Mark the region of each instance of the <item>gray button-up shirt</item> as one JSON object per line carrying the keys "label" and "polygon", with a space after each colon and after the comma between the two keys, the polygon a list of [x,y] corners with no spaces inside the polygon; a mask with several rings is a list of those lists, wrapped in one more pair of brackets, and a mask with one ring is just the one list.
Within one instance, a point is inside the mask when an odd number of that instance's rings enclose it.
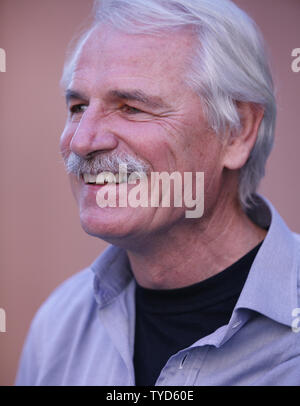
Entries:
{"label": "gray button-up shirt", "polygon": [[[271,204],[261,197],[261,205],[249,214],[256,223],[269,229],[265,239],[254,261],[243,289],[228,324],[223,326],[170,357],[157,380],[156,385],[300,385],[300,314],[299,295],[300,237],[291,232]],[[134,385],[133,351],[134,347],[135,312],[135,282],[131,273],[126,252],[112,245],[87,269],[77,274],[58,287],[41,307],[34,318],[24,347],[16,382],[17,385]]]}

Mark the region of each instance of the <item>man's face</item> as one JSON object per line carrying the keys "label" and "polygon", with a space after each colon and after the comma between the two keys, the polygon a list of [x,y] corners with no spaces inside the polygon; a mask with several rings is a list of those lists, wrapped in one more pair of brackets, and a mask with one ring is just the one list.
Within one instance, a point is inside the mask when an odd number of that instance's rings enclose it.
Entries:
{"label": "man's face", "polygon": [[[205,204],[207,208],[214,201],[220,188],[222,147],[216,136],[209,129],[203,114],[199,97],[187,85],[184,80],[189,64],[189,57],[193,51],[194,38],[190,32],[184,31],[159,36],[141,35],[127,35],[105,25],[94,29],[81,49],[68,89],[70,97],[68,101],[69,114],[61,140],[61,150],[66,159],[71,152],[85,158],[97,153],[108,155],[126,153],[147,164],[151,172],[205,172]],[[86,184],[82,178],[78,179],[74,174],[70,174],[72,190],[79,206],[81,223],[84,229],[89,233],[110,241],[120,238],[131,237],[139,238],[167,229],[190,219],[185,219],[185,208],[166,207],[114,207],[100,208],[96,201],[96,194],[100,186]],[[136,185],[127,185],[129,190]]]}

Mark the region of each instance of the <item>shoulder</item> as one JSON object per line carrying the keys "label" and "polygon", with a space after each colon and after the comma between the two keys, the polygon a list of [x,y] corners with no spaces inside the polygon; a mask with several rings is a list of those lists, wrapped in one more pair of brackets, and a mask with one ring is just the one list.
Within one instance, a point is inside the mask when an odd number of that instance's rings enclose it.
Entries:
{"label": "shoulder", "polygon": [[61,328],[71,325],[77,325],[91,316],[92,310],[97,309],[97,302],[95,298],[95,283],[99,284],[99,281],[95,274],[95,266],[100,267],[107,268],[109,263],[115,258],[116,250],[109,246],[90,266],[72,276],[59,285],[50,295],[39,308],[32,322],[32,328],[47,329],[49,332],[55,325],[57,330],[61,325]]}
{"label": "shoulder", "polygon": [[93,272],[89,266],[73,275],[60,284],[49,296],[45,301],[40,308],[40,311],[45,312],[50,311],[50,312],[55,310],[58,311],[62,308],[66,311],[66,305],[70,303],[71,300],[74,305],[79,304],[83,301],[88,297],[93,294],[93,280],[94,276]]}
{"label": "shoulder", "polygon": [[[89,267],[69,278],[55,289],[40,307],[36,313],[31,323],[23,349],[19,365],[16,381],[16,385],[36,385],[46,367],[51,369],[53,363],[65,362],[76,333],[81,331],[87,324],[91,322],[92,316],[96,310],[96,304],[93,295],[93,272]],[[53,376],[58,376],[58,366],[53,365],[53,369],[57,371]]]}
{"label": "shoulder", "polygon": [[295,240],[295,245],[297,253],[298,253],[297,258],[297,273],[298,287],[299,305],[300,307],[300,234],[293,232],[293,236]]}
{"label": "shoulder", "polygon": [[299,247],[300,247],[300,234],[299,234],[295,232],[292,233],[296,241],[297,242]]}
{"label": "shoulder", "polygon": [[[296,259],[298,266],[298,275],[300,272],[300,234],[293,232],[292,233],[295,242],[294,247],[295,245],[295,253]],[[300,278],[300,275],[299,276]]]}
{"label": "shoulder", "polygon": [[73,275],[60,284],[49,296],[42,305],[40,309],[41,311],[45,311],[54,309],[58,309],[63,306],[65,310],[65,304],[69,303],[71,299],[73,303],[80,302],[92,293],[93,287],[93,281],[94,275],[90,267],[88,267]]}
{"label": "shoulder", "polygon": [[35,330],[38,334],[53,335],[53,332],[58,330],[65,326],[78,322],[79,316],[86,312],[95,304],[93,293],[93,280],[94,276],[92,271],[90,268],[86,268],[72,276],[59,285],[42,304],[36,313],[31,324],[31,330]]}

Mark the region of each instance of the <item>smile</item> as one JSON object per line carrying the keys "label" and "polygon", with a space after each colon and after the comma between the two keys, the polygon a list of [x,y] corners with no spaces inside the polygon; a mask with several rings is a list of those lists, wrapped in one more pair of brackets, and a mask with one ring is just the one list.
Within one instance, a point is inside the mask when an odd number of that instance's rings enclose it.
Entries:
{"label": "smile", "polygon": [[87,174],[83,174],[83,179],[86,185],[87,184],[94,184],[99,185],[110,184],[114,184],[127,183],[127,178],[126,174],[122,175],[118,173],[114,174],[110,172],[102,172],[97,175]]}
{"label": "smile", "polygon": [[84,173],[83,175],[83,179],[86,185],[87,184],[93,184],[100,185],[111,184],[115,184],[128,183],[129,175],[132,182],[133,178],[137,179],[141,179],[138,173],[137,172],[133,173],[127,173],[125,172],[123,173],[102,172],[97,175],[90,174]]}

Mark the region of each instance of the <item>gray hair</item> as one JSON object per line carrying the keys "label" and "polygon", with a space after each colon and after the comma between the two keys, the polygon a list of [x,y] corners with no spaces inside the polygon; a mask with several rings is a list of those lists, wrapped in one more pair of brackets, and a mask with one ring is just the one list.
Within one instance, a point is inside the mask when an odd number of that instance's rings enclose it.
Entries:
{"label": "gray hair", "polygon": [[220,136],[228,129],[236,135],[241,127],[241,119],[238,109],[238,102],[252,103],[264,108],[264,116],[259,129],[257,140],[245,165],[240,169],[239,188],[239,199],[245,210],[251,204],[260,181],[265,172],[265,164],[273,145],[276,117],[276,102],[274,94],[274,86],[263,39],[254,21],[244,12],[229,0],[96,0],[94,8],[94,22],[91,28],[83,34],[74,51],[65,66],[62,82],[65,86],[70,77],[80,50],[92,29],[100,23],[107,23],[129,34],[147,33],[155,35],[165,31],[175,30],[189,27],[194,31],[198,40],[189,72],[186,77],[186,82],[200,97],[206,117],[211,128]]}

